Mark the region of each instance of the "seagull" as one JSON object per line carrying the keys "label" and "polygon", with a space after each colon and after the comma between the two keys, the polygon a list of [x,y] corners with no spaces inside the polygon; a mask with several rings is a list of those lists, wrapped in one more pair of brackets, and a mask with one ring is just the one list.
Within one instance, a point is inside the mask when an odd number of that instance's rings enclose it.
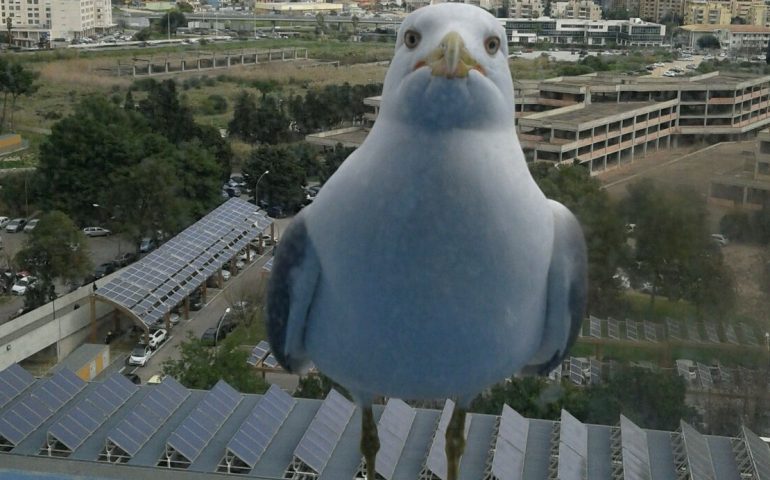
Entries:
{"label": "seagull", "polygon": [[530,174],[515,131],[514,91],[507,59],[506,33],[498,20],[482,9],[468,4],[446,3],[422,7],[405,18],[399,30],[394,56],[385,78],[379,115],[368,136],[321,189],[314,202],[299,213],[289,225],[276,252],[267,295],[267,330],[273,353],[285,370],[301,373],[311,364],[348,390],[362,411],[362,450],[369,480],[374,479],[378,437],[371,406],[376,396],[410,399],[453,399],[457,404],[446,432],[447,476],[456,480],[464,447],[465,414],[472,399],[486,388],[519,372],[545,374],[562,361],[576,336],[585,311],[587,284],[586,245],[580,225],[568,208],[545,197]]}

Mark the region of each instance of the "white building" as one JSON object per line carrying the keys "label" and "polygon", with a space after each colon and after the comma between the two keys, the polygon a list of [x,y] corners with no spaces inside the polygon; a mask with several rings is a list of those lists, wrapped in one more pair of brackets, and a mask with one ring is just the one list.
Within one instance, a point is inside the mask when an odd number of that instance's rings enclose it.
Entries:
{"label": "white building", "polygon": [[701,37],[709,35],[715,36],[720,42],[721,48],[729,50],[732,54],[746,57],[759,55],[764,59],[767,46],[770,41],[770,28],[764,26],[750,25],[734,25],[685,25],[679,28],[685,35],[687,39],[687,44],[694,48]]}
{"label": "white building", "polygon": [[596,21],[573,19],[554,19],[545,17],[535,19],[515,18],[505,20],[505,28],[512,43],[522,44],[538,42],[545,42],[566,45],[607,45],[611,44],[629,46],[657,46],[662,44],[665,38],[665,26],[660,24],[645,22],[638,18],[632,18],[628,20],[604,20]]}
{"label": "white building", "polygon": [[14,44],[25,47],[31,47],[39,44],[41,40],[62,39],[71,40],[75,38],[92,35],[97,32],[107,30],[113,26],[111,4],[110,0],[0,0],[0,20],[5,27],[7,18],[12,18],[12,32]]}

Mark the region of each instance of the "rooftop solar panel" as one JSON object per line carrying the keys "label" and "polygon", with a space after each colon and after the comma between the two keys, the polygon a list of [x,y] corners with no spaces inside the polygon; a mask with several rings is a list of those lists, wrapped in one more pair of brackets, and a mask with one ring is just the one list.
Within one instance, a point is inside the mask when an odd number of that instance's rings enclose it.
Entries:
{"label": "rooftop solar panel", "polygon": [[765,441],[744,426],[742,428],[743,437],[752,465],[752,467],[757,476],[757,480],[770,480],[770,449]]}
{"label": "rooftop solar panel", "polygon": [[73,407],[48,430],[48,441],[49,447],[53,447],[55,441],[61,442],[71,453],[78,448],[88,437],[137,391],[138,387],[120,373],[115,373],[105,381],[94,388],[79,403]]}
{"label": "rooftop solar panel", "polygon": [[[453,401],[447,399],[440,417],[425,464],[425,469],[432,474],[442,480],[447,480],[447,466],[445,449],[446,443],[446,431],[454,411],[455,405]],[[471,417],[468,415],[465,420],[464,436],[467,438],[467,434],[470,427]]]}
{"label": "rooftop solar panel", "polygon": [[167,442],[167,456],[171,456],[171,450],[183,456],[186,461],[191,464],[214,436],[221,426],[241,401],[242,396],[223,380],[219,380],[213,388],[207,392],[195,409],[185,419],[170,436]]}
{"label": "rooftop solar panel", "polygon": [[619,322],[612,318],[608,318],[608,338],[615,340],[620,340],[620,329]]}
{"label": "rooftop solar panel", "polygon": [[4,413],[0,419],[0,436],[15,446],[35,430],[85,387],[85,382],[68,369],[61,369],[52,377],[44,381],[20,398],[19,402],[12,408]]}
{"label": "rooftop solar panel", "polygon": [[637,323],[632,320],[625,320],[626,328],[626,339],[633,341],[639,341],[639,336],[637,328]]}
{"label": "rooftop solar panel", "polygon": [[699,378],[701,385],[702,389],[709,389],[713,388],[713,380],[710,367],[706,365],[701,363],[697,363],[698,378]]}
{"label": "rooftop solar panel", "polygon": [[287,417],[296,404],[296,400],[274,384],[269,389],[258,403],[227,445],[227,454],[236,457],[250,468],[254,467],[261,457]]}
{"label": "rooftop solar panel", "polygon": [[262,339],[253,349],[247,362],[250,366],[255,366],[264,360],[270,350],[268,342]]}
{"label": "rooftop solar panel", "polygon": [[123,450],[130,457],[134,457],[145,443],[182,403],[191,393],[171,377],[167,376],[161,383],[153,387],[151,391],[133,411],[128,414],[126,418],[109,432],[107,436],[107,450],[112,451],[111,443]]}
{"label": "rooftop solar panel", "polygon": [[724,329],[725,335],[727,342],[736,345],[740,343],[736,334],[735,328],[730,324],[728,323],[724,325]]}
{"label": "rooftop solar panel", "polygon": [[566,411],[562,410],[560,426],[559,445],[558,478],[561,480],[584,480],[587,475],[588,439],[588,432],[586,426]]}
{"label": "rooftop solar panel", "polygon": [[[249,202],[233,197],[202,219],[137,262],[130,266],[97,291],[97,295],[121,305],[131,311],[147,325],[151,325],[160,319],[184,297],[193,291],[202,281],[227,262],[243,246],[250,240],[256,237],[273,222]],[[191,272],[190,266],[195,267],[195,273]]]}
{"label": "rooftop solar panel", "polygon": [[263,365],[268,368],[274,368],[272,369],[280,368],[280,367],[277,360],[271,352],[265,359],[263,362]]}
{"label": "rooftop solar panel", "polygon": [[529,421],[507,405],[504,404],[494,448],[494,455],[492,461],[491,470],[494,477],[499,480],[510,480],[523,478],[524,466],[529,428]]}
{"label": "rooftop solar panel", "polygon": [[720,343],[720,340],[717,331],[716,325],[712,322],[704,322],[704,329],[709,342],[716,343]]}
{"label": "rooftop solar panel", "polygon": [[620,419],[622,454],[623,471],[624,475],[623,478],[629,480],[648,480],[652,478],[652,474],[646,433],[640,428],[621,414]]}
{"label": "rooftop solar panel", "polygon": [[643,322],[644,333],[646,340],[653,342],[657,342],[658,340],[657,329],[656,324],[648,321]]}
{"label": "rooftop solar panel", "polygon": [[700,343],[703,342],[703,338],[701,334],[697,323],[693,321],[687,321],[687,333],[689,340]]}
{"label": "rooftop solar panel", "polygon": [[323,472],[335,448],[355,409],[354,405],[335,390],[331,390],[322,404],[308,428],[294,451],[294,456],[298,458],[319,475]]}
{"label": "rooftop solar panel", "polygon": [[15,362],[1,372],[0,370],[0,409],[7,404],[27,388],[34,383],[35,378]]}
{"label": "rooftop solar panel", "polygon": [[703,435],[684,421],[680,421],[682,439],[684,444],[687,462],[691,478],[701,480],[716,480],[716,476],[709,449],[706,439]]}
{"label": "rooftop solar panel", "polygon": [[743,323],[739,323],[738,328],[739,332],[745,343],[751,346],[757,346],[758,344],[757,338],[753,327],[747,324]]}
{"label": "rooftop solar panel", "polygon": [[602,365],[600,361],[594,358],[590,358],[590,374],[589,383],[592,385],[600,384],[602,380]]}
{"label": "rooftop solar panel", "polygon": [[589,316],[589,336],[597,338],[601,338],[601,319],[597,318],[593,316]]}
{"label": "rooftop solar panel", "polygon": [[386,480],[394,480],[394,473],[412,427],[417,411],[399,399],[390,399],[387,403],[382,415],[379,420],[377,430],[380,443],[380,449],[377,454],[375,465],[376,472]]}
{"label": "rooftop solar panel", "polygon": [[666,318],[666,325],[669,339],[674,340],[682,340],[682,334],[680,325],[679,321],[670,318]]}

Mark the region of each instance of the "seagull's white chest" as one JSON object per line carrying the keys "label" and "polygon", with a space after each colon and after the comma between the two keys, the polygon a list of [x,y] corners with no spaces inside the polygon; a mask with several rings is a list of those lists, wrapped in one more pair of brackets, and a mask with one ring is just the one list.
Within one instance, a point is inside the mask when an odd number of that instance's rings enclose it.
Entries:
{"label": "seagull's white chest", "polygon": [[[307,213],[308,233],[320,261],[322,274],[309,316],[305,339],[309,354],[320,369],[350,388],[369,391],[368,385],[377,385],[375,393],[393,396],[441,396],[475,392],[522,367],[512,359],[530,357],[510,352],[534,351],[539,343],[545,306],[543,300],[553,234],[552,218],[541,192],[513,156],[521,154],[519,145],[504,135],[499,136],[464,134],[462,144],[447,136],[431,149],[415,148],[426,140],[417,135],[404,139],[405,132],[390,132],[402,136],[386,146],[387,152],[358,151],[331,180]],[[412,384],[421,379],[423,391],[400,391],[400,385]],[[478,362],[458,361],[468,349],[477,352]],[[383,338],[390,338],[388,350],[382,350]],[[362,365],[359,371],[349,365]]]}

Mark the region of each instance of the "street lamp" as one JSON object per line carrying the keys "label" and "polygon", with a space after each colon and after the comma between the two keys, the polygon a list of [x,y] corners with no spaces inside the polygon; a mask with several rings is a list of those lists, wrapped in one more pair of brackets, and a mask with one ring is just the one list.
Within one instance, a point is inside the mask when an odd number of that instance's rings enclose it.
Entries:
{"label": "street lamp", "polygon": [[259,208],[258,197],[258,186],[260,182],[264,176],[270,173],[270,171],[266,169],[260,176],[257,181],[255,185],[254,196],[255,203]]}

